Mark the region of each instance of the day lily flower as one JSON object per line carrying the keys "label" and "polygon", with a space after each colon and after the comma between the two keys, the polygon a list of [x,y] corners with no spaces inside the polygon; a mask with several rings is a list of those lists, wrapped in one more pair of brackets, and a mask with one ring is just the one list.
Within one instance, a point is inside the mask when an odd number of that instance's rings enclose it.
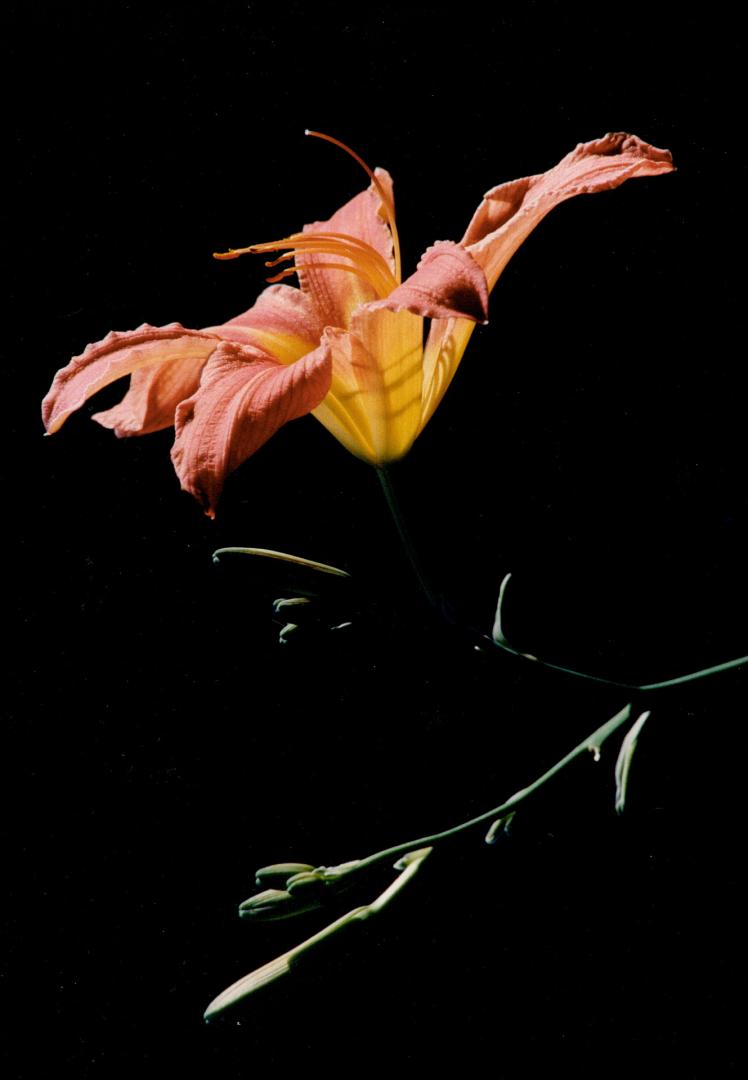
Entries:
{"label": "day lily flower", "polygon": [[[183,488],[197,497],[212,517],[225,479],[287,421],[312,412],[349,451],[375,466],[403,457],[431,418],[457,369],[475,325],[487,320],[488,296],[511,256],[545,215],[568,197],[612,189],[629,179],[672,171],[671,154],[621,132],[578,146],[548,172],[503,184],[486,193],[460,242],[439,241],[427,250],[414,273],[403,281],[390,175],[383,169],[370,170],[352,150],[328,136],[319,136],[349,152],[367,172],[372,183],[329,218],[279,240],[227,252],[218,258],[235,258],[245,253],[279,254],[265,265],[293,264],[278,272],[250,310],[220,325],[192,331],[178,323],[107,335],[59,371],[42,406],[46,431],[52,433],[95,392],[128,374],[131,386],[120,404],[93,417],[120,437],[144,434],[174,425],[177,434],[171,456]],[[298,289],[279,282],[296,274]]]}

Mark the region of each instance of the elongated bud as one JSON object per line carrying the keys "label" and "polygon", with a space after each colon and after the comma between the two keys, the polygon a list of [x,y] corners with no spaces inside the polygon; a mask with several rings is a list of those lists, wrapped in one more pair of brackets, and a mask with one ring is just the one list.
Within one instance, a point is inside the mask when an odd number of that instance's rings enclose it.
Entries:
{"label": "elongated bud", "polygon": [[287,553],[269,549],[246,547],[225,547],[216,550],[213,554],[213,561],[218,562],[224,555],[245,555],[257,557],[263,560],[277,560],[305,569],[342,578],[350,578],[350,573],[334,566]]}
{"label": "elongated bud", "polygon": [[507,835],[510,831],[512,821],[517,811],[512,811],[494,821],[487,833],[485,839],[485,843],[491,845],[495,844],[501,835]]}
{"label": "elongated bud", "polygon": [[274,600],[272,606],[274,611],[277,613],[287,608],[303,606],[310,604],[311,600],[307,597],[291,597],[289,598],[281,598]]}
{"label": "elongated bud", "polygon": [[287,890],[269,889],[252,896],[239,905],[239,917],[244,918],[250,918],[257,921],[274,921],[289,918],[315,909],[321,905],[312,899],[308,900],[292,896]]}
{"label": "elongated bud", "polygon": [[650,715],[650,711],[645,711],[638,718],[624,737],[615,766],[615,778],[616,786],[615,807],[617,814],[622,814],[625,808],[628,784],[631,764],[639,736],[643,727]]}
{"label": "elongated bud", "polygon": [[265,866],[256,871],[255,879],[257,887],[274,888],[285,888],[289,878],[302,873],[315,870],[312,865],[293,862],[287,862]]}
{"label": "elongated bud", "polygon": [[295,898],[300,897],[320,896],[326,890],[326,882],[324,872],[312,871],[310,872],[301,872],[289,878],[286,884],[287,891]]}
{"label": "elongated bud", "polygon": [[403,871],[413,865],[419,865],[430,853],[434,849],[430,848],[423,848],[408,852],[402,856],[393,864],[393,868],[399,871]]}
{"label": "elongated bud", "polygon": [[506,590],[512,575],[508,573],[501,582],[492,632],[493,641],[499,644],[507,644],[507,640],[504,633],[503,626],[503,610]]}

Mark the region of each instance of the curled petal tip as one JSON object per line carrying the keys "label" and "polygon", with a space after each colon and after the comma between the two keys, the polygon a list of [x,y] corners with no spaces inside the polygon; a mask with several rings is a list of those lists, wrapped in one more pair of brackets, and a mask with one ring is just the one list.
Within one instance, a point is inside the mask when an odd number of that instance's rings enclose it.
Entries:
{"label": "curled petal tip", "polygon": [[440,241],[428,249],[420,260],[416,272],[392,292],[379,306],[395,311],[405,310],[422,317],[441,319],[454,317],[463,318],[482,324],[488,319],[489,290],[484,271],[464,246],[450,241]]}
{"label": "curled petal tip", "polygon": [[190,330],[175,322],[157,328],[145,322],[134,331],[109,333],[100,341],[90,344],[64,368],[58,371],[42,405],[42,416],[47,431],[52,434],[61,427],[69,416],[101,389],[126,375],[131,375],[131,390],[120,405],[95,418],[106,427],[113,427],[117,434],[143,434],[170,425],[177,402],[197,387],[201,368],[218,343],[218,337],[210,332]]}
{"label": "curled petal tip", "polygon": [[577,150],[583,153],[594,153],[602,155],[610,154],[610,155],[631,153],[672,167],[672,155],[669,150],[653,146],[636,136],[625,132],[609,132],[600,139],[586,144],[582,143],[578,145]]}

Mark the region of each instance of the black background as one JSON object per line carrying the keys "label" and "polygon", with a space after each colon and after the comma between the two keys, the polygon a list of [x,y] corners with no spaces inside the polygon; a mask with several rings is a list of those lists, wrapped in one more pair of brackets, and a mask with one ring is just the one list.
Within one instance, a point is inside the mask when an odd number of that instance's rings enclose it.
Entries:
{"label": "black background", "polygon": [[[320,922],[251,927],[235,918],[257,866],[287,858],[333,864],[478,814],[530,780],[625,703],[622,697],[475,651],[463,639],[432,623],[417,598],[373,476],[311,418],[287,426],[228,482],[215,524],[179,488],[169,461],[170,432],[120,442],[84,416],[119,399],[120,386],[105,392],[52,439],[43,439],[37,407],[57,367],[110,330],[175,320],[200,328],[247,309],[264,284],[260,262],[215,263],[210,252],[275,237],[328,215],[366,182],[341,152],[303,136],[305,126],[335,134],[393,174],[406,268],[436,239],[459,238],[483,192],[500,181],[547,169],[578,142],[623,129],[672,150],[679,172],[559,207],[520,250],[493,293],[490,325],[474,335],[459,374],[433,421],[393,476],[430,574],[463,620],[489,630],[500,578],[514,572],[507,608],[510,634],[523,649],[609,677],[644,683],[738,656],[746,649],[746,530],[742,278],[745,166],[739,38],[719,4],[698,18],[655,5],[588,12],[561,4],[492,5],[313,5],[216,2],[210,5],[7,4],[3,9],[6,314],[3,437],[7,603],[4,851],[9,869],[9,1076],[38,1076],[43,1052],[62,1076],[195,1074],[225,1078],[309,1068],[346,1075],[368,1064],[398,1076],[450,1064],[459,1075],[536,1076],[553,1066],[596,1077],[647,1065],[681,1076],[728,1076],[740,1066],[745,679],[741,672],[644,702],[655,710],[640,743],[627,815],[613,814],[613,751],[579,764],[516,820],[513,836],[491,850],[476,838],[437,858],[391,912],[226,1020],[203,1026],[201,1010],[225,984],[292,945]],[[353,629],[279,644],[270,606],[274,588],[237,565],[213,566],[210,553],[224,543],[279,548],[346,566],[355,574]]]}

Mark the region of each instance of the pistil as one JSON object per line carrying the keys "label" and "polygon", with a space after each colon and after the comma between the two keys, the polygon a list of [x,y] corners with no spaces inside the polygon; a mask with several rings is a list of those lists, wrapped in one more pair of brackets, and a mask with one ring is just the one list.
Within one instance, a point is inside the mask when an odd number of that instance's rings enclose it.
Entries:
{"label": "pistil", "polygon": [[320,132],[306,129],[305,135],[322,139],[340,148],[355,160],[368,175],[380,197],[391,233],[392,234],[396,284],[401,284],[401,263],[399,239],[395,219],[394,208],[390,201],[388,194],[375,174],[357,153],[340,140]]}

